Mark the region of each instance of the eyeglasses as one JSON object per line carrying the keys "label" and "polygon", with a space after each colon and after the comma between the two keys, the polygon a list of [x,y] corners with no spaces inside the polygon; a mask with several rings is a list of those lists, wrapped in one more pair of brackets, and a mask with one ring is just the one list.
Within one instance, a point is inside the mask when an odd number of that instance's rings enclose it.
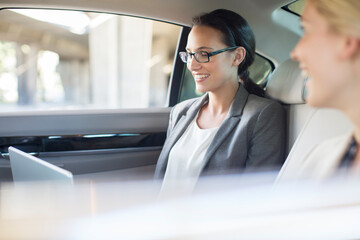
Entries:
{"label": "eyeglasses", "polygon": [[181,59],[184,63],[190,63],[193,56],[194,56],[196,61],[199,63],[206,63],[210,61],[210,57],[226,51],[238,48],[238,46],[234,46],[236,47],[230,47],[226,48],[211,52],[210,53],[206,51],[199,51],[194,53],[186,52],[179,52],[179,55]]}

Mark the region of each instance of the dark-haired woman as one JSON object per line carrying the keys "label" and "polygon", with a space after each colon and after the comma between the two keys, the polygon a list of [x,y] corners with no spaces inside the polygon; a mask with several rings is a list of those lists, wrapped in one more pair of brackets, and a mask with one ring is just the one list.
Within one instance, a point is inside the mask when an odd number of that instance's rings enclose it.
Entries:
{"label": "dark-haired woman", "polygon": [[193,179],[189,182],[195,182],[199,175],[241,172],[258,168],[280,168],[284,160],[285,140],[285,116],[281,105],[271,100],[264,98],[264,91],[260,87],[253,83],[249,77],[248,67],[253,63],[255,51],[255,41],[253,33],[247,22],[238,14],[228,10],[219,9],[193,19],[193,26],[188,38],[186,52],[181,52],[180,57],[186,63],[194,78],[197,90],[201,92],[207,92],[204,96],[179,103],[171,111],[166,141],[157,163],[155,177],[164,179],[163,186],[174,180]]}

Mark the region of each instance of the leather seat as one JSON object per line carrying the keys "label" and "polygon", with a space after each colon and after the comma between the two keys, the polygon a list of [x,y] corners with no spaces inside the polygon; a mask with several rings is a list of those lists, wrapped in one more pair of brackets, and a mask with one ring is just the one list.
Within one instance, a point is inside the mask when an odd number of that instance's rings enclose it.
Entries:
{"label": "leather seat", "polygon": [[277,100],[282,103],[287,112],[288,151],[289,153],[284,164],[286,167],[297,168],[297,165],[315,145],[327,139],[339,136],[347,133],[353,129],[353,125],[347,117],[340,111],[332,109],[320,109],[311,107],[305,103],[306,92],[305,87],[305,79],[302,75],[297,62],[288,59],[277,67],[269,79],[266,89],[266,93],[268,97]]}

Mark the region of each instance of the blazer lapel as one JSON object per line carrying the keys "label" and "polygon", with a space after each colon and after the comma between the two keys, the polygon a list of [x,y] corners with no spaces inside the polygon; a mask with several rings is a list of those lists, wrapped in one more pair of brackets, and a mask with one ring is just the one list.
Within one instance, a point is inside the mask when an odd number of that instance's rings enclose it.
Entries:
{"label": "blazer lapel", "polygon": [[158,166],[161,166],[161,169],[159,169],[158,173],[164,174],[166,170],[167,164],[168,159],[170,151],[174,145],[184,133],[187,128],[191,122],[195,117],[200,109],[208,100],[208,94],[205,94],[205,95],[195,102],[194,103],[188,110],[178,121],[175,126],[166,140],[158,160]]}
{"label": "blazer lapel", "polygon": [[[239,88],[230,107],[228,115],[219,128],[204,157],[204,168],[208,165],[211,158],[220,146],[225,140],[235,127],[240,122],[243,109],[246,103],[249,94],[240,83]],[[222,161],[219,158],[218,161]]]}
{"label": "blazer lapel", "polygon": [[208,99],[208,95],[206,94],[192,105],[186,113],[186,114],[182,116],[172,131],[171,135],[170,133],[168,144],[171,145],[169,151],[173,146],[183,134],[191,122],[195,117],[200,109],[205,103]]}

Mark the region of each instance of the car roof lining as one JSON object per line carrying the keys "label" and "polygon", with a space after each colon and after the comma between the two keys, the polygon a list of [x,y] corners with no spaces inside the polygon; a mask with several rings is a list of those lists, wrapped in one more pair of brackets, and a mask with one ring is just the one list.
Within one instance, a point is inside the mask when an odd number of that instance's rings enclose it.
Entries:
{"label": "car roof lining", "polygon": [[114,13],[135,16],[141,16],[145,18],[154,19],[186,26],[190,26],[192,17],[201,13],[207,12],[219,8],[229,9],[237,12],[247,19],[254,31],[257,42],[257,49],[262,52],[265,56],[270,56],[278,62],[281,62],[289,58],[288,54],[299,39],[299,32],[289,31],[290,27],[280,23],[284,21],[284,16],[279,23],[273,16],[275,10],[280,11],[286,11],[280,8],[289,3],[289,0],[240,0],[236,1],[200,0],[195,1],[191,0],[154,0],[150,1],[146,0],[104,0],[100,1],[92,0],[84,0],[80,1],[66,0],[59,1],[55,0],[34,0],[30,2],[26,0],[2,0],[0,4],[0,8],[23,7],[38,8],[71,9]]}

